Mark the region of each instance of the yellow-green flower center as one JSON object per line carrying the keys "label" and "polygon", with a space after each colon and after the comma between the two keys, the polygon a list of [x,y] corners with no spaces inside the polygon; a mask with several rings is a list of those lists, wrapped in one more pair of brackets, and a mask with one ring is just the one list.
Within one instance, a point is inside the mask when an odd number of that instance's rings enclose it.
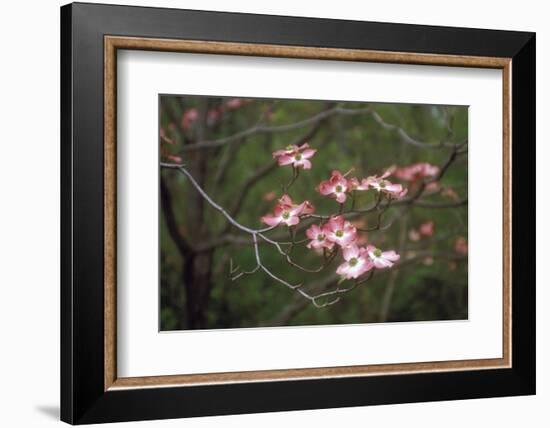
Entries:
{"label": "yellow-green flower center", "polygon": [[376,257],[381,257],[382,253],[383,252],[379,249],[375,249],[373,252],[373,253],[375,256]]}
{"label": "yellow-green flower center", "polygon": [[282,218],[286,220],[289,219],[290,215],[290,213],[286,212],[285,211],[282,215]]}
{"label": "yellow-green flower center", "polygon": [[380,181],[379,185],[380,185],[381,188],[385,188],[386,187],[386,183],[384,181]]}
{"label": "yellow-green flower center", "polygon": [[296,161],[300,161],[302,159],[302,155],[301,154],[297,154],[296,156],[295,154],[295,159]]}
{"label": "yellow-green flower center", "polygon": [[353,266],[357,265],[358,261],[358,259],[356,258],[351,258],[349,261],[349,265],[353,267]]}
{"label": "yellow-green flower center", "polygon": [[341,185],[337,185],[335,189],[337,193],[343,192],[342,191],[343,189]]}
{"label": "yellow-green flower center", "polygon": [[325,239],[325,235],[323,234],[318,234],[317,236],[317,240],[319,241],[323,241]]}
{"label": "yellow-green flower center", "polygon": [[343,237],[344,233],[343,230],[337,230],[335,233],[336,236],[340,238]]}

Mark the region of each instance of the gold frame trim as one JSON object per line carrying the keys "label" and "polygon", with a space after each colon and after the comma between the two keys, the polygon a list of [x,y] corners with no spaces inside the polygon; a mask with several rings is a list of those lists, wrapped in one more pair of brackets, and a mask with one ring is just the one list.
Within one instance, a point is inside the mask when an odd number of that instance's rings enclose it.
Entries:
{"label": "gold frame trim", "polygon": [[[233,383],[321,378],[356,377],[361,376],[485,369],[510,368],[512,359],[511,350],[511,196],[512,175],[511,154],[511,58],[488,57],[390,52],[363,50],[239,43],[105,36],[104,41],[104,330],[104,391],[115,389]],[[116,372],[116,153],[116,49],[163,51],[190,53],[240,55],[309,59],[470,67],[501,69],[503,74],[503,354],[503,358],[372,365],[218,373],[118,378]]]}

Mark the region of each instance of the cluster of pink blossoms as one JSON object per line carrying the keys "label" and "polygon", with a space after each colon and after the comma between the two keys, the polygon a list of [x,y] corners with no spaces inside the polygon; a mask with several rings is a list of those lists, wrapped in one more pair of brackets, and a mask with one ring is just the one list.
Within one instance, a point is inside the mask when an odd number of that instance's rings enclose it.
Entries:
{"label": "cluster of pink blossoms", "polygon": [[348,194],[354,191],[365,191],[372,189],[384,194],[391,198],[403,198],[407,193],[407,189],[404,189],[402,185],[393,183],[386,179],[392,172],[386,171],[380,176],[370,176],[360,180],[354,177],[347,179],[340,171],[334,170],[329,179],[320,183],[317,190],[323,195],[331,197],[341,204],[345,203]]}
{"label": "cluster of pink blossoms", "polygon": [[[383,251],[372,245],[359,246],[358,229],[342,215],[331,215],[325,223],[311,225],[306,231],[306,235],[310,240],[306,247],[318,251],[322,250],[325,255],[335,255],[341,249],[344,261],[336,268],[336,273],[344,279],[356,279],[375,268],[380,269],[390,268],[401,257],[394,251]],[[400,184],[392,183],[387,179],[391,174],[390,169],[379,176],[374,175],[362,179],[354,178],[348,178],[339,171],[334,170],[328,180],[321,182],[317,188],[318,192],[335,200],[340,204],[344,204],[348,196],[355,191],[361,191],[374,190],[390,199],[402,198],[408,191]],[[278,201],[272,214],[267,214],[261,218],[262,222],[272,227],[283,225],[290,227],[296,226],[304,216],[309,216],[314,213],[314,206],[307,200],[300,203],[294,203],[289,195],[284,194]],[[291,166],[296,170],[300,168],[307,170],[312,168],[311,159],[317,152],[306,143],[300,146],[290,145],[284,149],[273,152],[273,157],[277,162],[279,166]]]}
{"label": "cluster of pink blossoms", "polygon": [[337,268],[336,273],[346,279],[355,279],[374,268],[382,269],[391,267],[401,257],[394,251],[382,251],[371,244],[361,248],[357,244],[358,237],[356,227],[341,215],[331,217],[327,223],[321,226],[314,224],[307,229],[306,236],[311,240],[307,247],[314,249],[323,249],[332,250],[336,246],[340,247],[343,252],[344,262]]}

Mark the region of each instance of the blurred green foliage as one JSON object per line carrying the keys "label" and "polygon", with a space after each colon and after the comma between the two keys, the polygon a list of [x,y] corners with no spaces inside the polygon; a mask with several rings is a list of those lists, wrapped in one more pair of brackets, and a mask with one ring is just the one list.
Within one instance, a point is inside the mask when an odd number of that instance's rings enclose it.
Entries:
{"label": "blurred green foliage", "polygon": [[[376,274],[373,279],[344,296],[337,304],[321,309],[316,308],[291,290],[260,272],[231,281],[230,267],[248,270],[255,266],[253,245],[220,245],[213,249],[208,268],[207,298],[203,306],[206,321],[199,328],[233,328],[281,325],[301,325],[466,319],[468,315],[468,281],[467,258],[456,257],[455,242],[458,237],[468,237],[468,205],[449,208],[391,207],[383,219],[402,214],[388,230],[369,232],[367,239],[382,249],[396,249],[409,264]],[[161,144],[163,161],[171,162],[166,156],[180,156],[187,168],[200,157],[205,167],[203,185],[209,195],[223,207],[231,208],[242,191],[242,185],[257,169],[273,163],[272,153],[311,131],[311,125],[285,132],[255,133],[221,147],[187,153],[183,148],[200,140],[212,141],[247,130],[262,121],[266,127],[296,123],[336,105],[322,101],[280,100],[241,100],[237,102],[222,98],[189,96],[162,96],[160,104],[161,133],[174,144]],[[353,168],[352,176],[363,177],[380,173],[391,165],[406,166],[420,161],[440,166],[449,158],[449,148],[420,148],[403,142],[397,131],[383,128],[370,114],[334,115],[324,120],[308,143],[318,151],[312,159],[313,169],[300,172],[300,176],[289,192],[295,201],[310,200],[320,214],[337,212],[338,204],[314,191],[320,181],[328,179],[333,168],[345,172]],[[414,138],[427,143],[449,142],[462,143],[468,136],[468,107],[395,104],[372,104],[345,102],[337,105],[352,109],[371,107],[387,123],[398,125]],[[184,259],[167,228],[164,207],[160,207],[160,279],[161,295],[160,330],[198,328],[189,325]],[[184,176],[173,170],[160,169],[168,189],[179,234],[194,248],[227,233],[244,238],[250,237],[228,226],[221,213],[206,205],[200,219],[196,220],[192,196],[196,191]],[[250,187],[236,218],[240,223],[254,228],[261,227],[260,217],[271,211],[281,193],[282,184],[288,182],[292,174],[292,167],[277,167]],[[336,270],[340,257],[327,270],[317,274],[304,273],[289,266],[272,247],[260,246],[264,263],[279,275],[292,283],[304,283],[307,290],[313,290]],[[440,183],[443,190],[421,200],[444,203],[467,197],[467,153],[457,158],[446,172]],[[314,267],[320,264],[320,257],[303,244],[292,253],[302,265]],[[411,240],[420,224],[433,220],[435,227],[434,236]],[[368,191],[355,202],[358,207],[368,204],[373,198],[373,191]],[[364,215],[363,224],[373,226],[376,220],[376,213]],[[456,193],[455,200],[449,188]]]}

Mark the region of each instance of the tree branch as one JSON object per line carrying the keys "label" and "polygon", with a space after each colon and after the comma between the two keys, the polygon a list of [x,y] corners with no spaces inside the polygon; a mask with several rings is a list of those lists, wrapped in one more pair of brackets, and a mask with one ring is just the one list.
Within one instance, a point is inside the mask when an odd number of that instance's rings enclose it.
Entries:
{"label": "tree branch", "polygon": [[320,112],[315,115],[297,122],[285,125],[269,126],[258,124],[235,134],[215,140],[207,140],[198,142],[184,146],[182,150],[185,152],[220,147],[226,145],[255,134],[285,132],[292,131],[316,123],[334,115],[347,115],[370,114],[376,122],[385,129],[395,131],[403,142],[419,148],[433,148],[452,147],[455,143],[445,142],[429,143],[420,141],[412,137],[402,128],[397,125],[388,123],[382,119],[380,115],[370,107],[351,109],[337,106]]}
{"label": "tree branch", "polygon": [[[252,269],[249,273],[255,272],[261,269],[270,277],[276,281],[299,294],[313,304],[316,308],[322,308],[337,303],[340,299],[339,295],[333,299],[319,303],[317,299],[325,299],[335,294],[340,294],[347,291],[344,290],[326,293],[319,295],[312,295],[302,289],[302,284],[292,284],[281,278],[264,265],[260,255],[258,237],[275,247],[281,255],[284,255],[286,259],[292,266],[297,267],[303,270],[309,270],[302,267],[293,261],[288,253],[282,250],[280,243],[267,237],[264,233],[275,228],[269,227],[261,229],[253,229],[243,225],[238,222],[222,207],[210,198],[210,197],[187,170],[183,165],[177,165],[161,163],[161,167],[177,170],[188,178],[197,191],[213,208],[221,213],[233,226],[242,231],[251,235],[256,261],[256,267]],[[355,287],[349,287],[349,292]]]}

